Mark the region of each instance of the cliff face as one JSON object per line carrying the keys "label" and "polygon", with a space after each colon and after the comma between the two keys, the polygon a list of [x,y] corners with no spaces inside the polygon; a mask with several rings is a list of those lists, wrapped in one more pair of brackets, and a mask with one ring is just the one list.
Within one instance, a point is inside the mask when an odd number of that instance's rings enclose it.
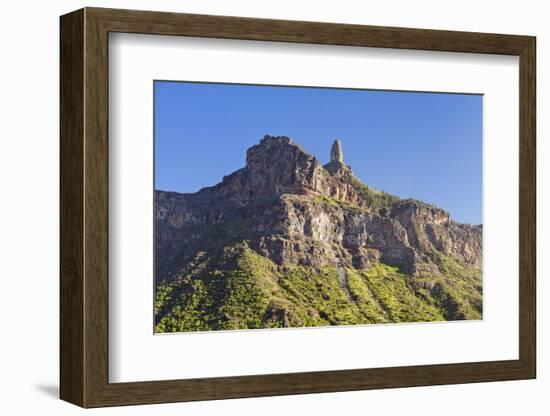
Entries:
{"label": "cliff face", "polygon": [[[451,259],[478,276],[479,284],[475,284],[481,297],[482,227],[455,223],[445,211],[419,201],[403,199],[372,189],[355,178],[350,167],[344,164],[341,143],[337,141],[331,151],[331,161],[325,166],[286,137],[265,136],[259,144],[248,149],[245,167],[223,178],[222,182],[193,194],[155,191],[156,282],[169,284],[194,271],[201,257],[218,258],[230,247],[245,243],[248,256],[257,256],[279,269],[302,267],[318,270],[331,269],[367,273],[382,266],[394,267],[396,272],[413,279],[407,283],[414,291],[416,286],[433,290],[438,279],[445,278],[445,260]],[[157,314],[160,320],[167,309],[160,308]],[[345,294],[350,289],[340,285]]]}
{"label": "cliff face", "polygon": [[[349,180],[352,176],[350,168],[337,161],[329,163],[330,167],[324,168],[316,158],[306,153],[300,146],[295,144],[287,137],[279,137],[265,136],[260,143],[248,149],[245,167],[223,178],[222,182],[214,187],[201,189],[198,193],[202,195],[223,196],[228,201],[247,203],[264,198],[278,197],[284,194],[305,195],[309,196],[322,195],[342,201],[354,204],[363,204],[362,200]],[[332,168],[332,174],[328,171]]]}

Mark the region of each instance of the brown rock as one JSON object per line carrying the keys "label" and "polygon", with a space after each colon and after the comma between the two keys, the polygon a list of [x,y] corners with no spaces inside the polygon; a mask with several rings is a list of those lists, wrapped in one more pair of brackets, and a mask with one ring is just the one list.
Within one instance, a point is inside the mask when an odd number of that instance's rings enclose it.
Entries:
{"label": "brown rock", "polygon": [[[416,273],[419,264],[423,267],[430,261],[433,250],[462,259],[480,268],[482,264],[482,227],[454,223],[446,211],[418,201],[404,200],[381,193],[371,192],[354,177],[351,168],[343,163],[342,143],[336,140],[331,149],[331,162],[324,166],[287,137],[265,136],[258,145],[248,148],[245,167],[223,178],[222,182],[193,194],[182,194],[160,191],[155,191],[155,258],[156,276],[158,280],[169,277],[172,270],[180,269],[200,252],[221,250],[228,242],[247,240],[254,250],[280,264],[303,264],[317,267],[335,265],[365,268],[378,261],[398,266],[406,273]],[[284,313],[279,309],[274,314]]]}

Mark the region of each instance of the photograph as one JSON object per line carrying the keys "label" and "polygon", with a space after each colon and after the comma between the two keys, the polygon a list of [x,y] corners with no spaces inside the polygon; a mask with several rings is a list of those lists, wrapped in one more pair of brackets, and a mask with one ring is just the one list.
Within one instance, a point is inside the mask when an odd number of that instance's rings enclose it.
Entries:
{"label": "photograph", "polygon": [[473,94],[190,82],[154,81],[155,188],[154,193],[154,333],[358,325],[483,319],[482,240],[482,203],[483,95]]}

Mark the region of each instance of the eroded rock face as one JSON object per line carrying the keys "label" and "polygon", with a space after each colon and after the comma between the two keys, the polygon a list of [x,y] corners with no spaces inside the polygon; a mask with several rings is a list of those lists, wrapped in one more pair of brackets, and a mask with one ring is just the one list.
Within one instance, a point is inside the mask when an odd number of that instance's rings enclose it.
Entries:
{"label": "eroded rock face", "polygon": [[349,181],[344,179],[352,176],[351,169],[342,163],[337,161],[323,167],[316,158],[308,154],[298,145],[293,143],[290,138],[283,136],[265,136],[259,144],[248,148],[245,167],[223,178],[222,182],[216,186],[202,189],[199,193],[206,194],[215,194],[223,196],[230,200],[245,203],[262,198],[289,194],[309,196],[322,195],[354,204],[362,204],[361,199]]}
{"label": "eroded rock face", "polygon": [[397,203],[392,208],[390,216],[398,221],[406,229],[411,246],[421,253],[428,253],[434,249],[448,255],[458,257],[481,268],[482,262],[482,227],[456,223],[451,220],[449,215],[446,211],[426,205],[413,202]]}
{"label": "eroded rock face", "polygon": [[328,265],[352,266],[363,270],[378,261],[401,267],[402,271],[413,274],[430,264],[433,251],[457,257],[480,268],[482,263],[482,228],[454,223],[447,212],[418,201],[404,200],[371,190],[354,178],[351,169],[343,163],[341,144],[335,149],[333,161],[323,167],[316,159],[286,137],[265,136],[258,145],[251,147],[247,152],[246,166],[223,179],[221,183],[192,194],[182,194],[160,191],[155,192],[156,280],[168,279],[172,270],[180,269],[200,252],[221,250],[228,242],[247,240],[254,250],[281,265],[299,264],[317,267]]}
{"label": "eroded rock face", "polygon": [[330,158],[330,162],[335,162],[344,163],[342,144],[340,140],[335,140],[331,148]]}

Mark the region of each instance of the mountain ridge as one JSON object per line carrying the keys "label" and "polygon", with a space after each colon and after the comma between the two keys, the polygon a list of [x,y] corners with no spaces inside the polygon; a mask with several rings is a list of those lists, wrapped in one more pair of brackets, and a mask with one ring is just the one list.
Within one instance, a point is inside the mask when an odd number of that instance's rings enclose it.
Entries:
{"label": "mountain ridge", "polygon": [[[272,276],[284,274],[283,269],[309,268],[311,273],[330,269],[332,278],[341,283],[350,275],[360,274],[365,280],[370,270],[388,267],[395,273],[416,281],[407,283],[411,288],[430,275],[433,282],[442,276],[441,256],[479,274],[479,283],[474,291],[481,295],[482,227],[456,223],[446,211],[420,201],[404,199],[370,188],[354,176],[351,168],[344,163],[342,143],[336,140],[332,147],[330,162],[324,165],[287,137],[266,135],[259,143],[248,149],[244,167],[224,177],[220,183],[191,194],[155,191],[155,279],[158,284],[172,284],[187,273],[193,275],[193,266],[202,262],[196,256],[206,256],[213,261],[231,247],[240,256],[245,255],[280,269]],[[344,284],[337,284],[346,299],[353,304],[351,292]],[[157,310],[157,323],[162,321],[166,308]],[[436,284],[424,284],[432,290]]]}

